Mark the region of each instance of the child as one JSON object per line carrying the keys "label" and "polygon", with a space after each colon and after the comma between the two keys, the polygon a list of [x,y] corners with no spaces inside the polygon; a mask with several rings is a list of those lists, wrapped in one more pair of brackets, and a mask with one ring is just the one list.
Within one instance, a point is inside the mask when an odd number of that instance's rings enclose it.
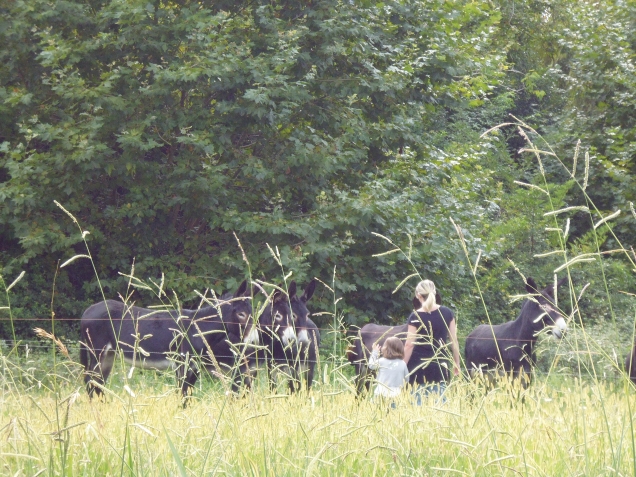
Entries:
{"label": "child", "polygon": [[[381,349],[378,343],[373,345],[373,350],[368,365],[371,370],[378,370],[377,383],[374,393],[375,396],[381,396],[385,398],[392,398],[399,395],[404,385],[408,380],[409,371],[406,364],[403,360],[404,356],[404,346],[401,340],[395,337],[387,338]],[[380,358],[380,351],[382,355]]]}

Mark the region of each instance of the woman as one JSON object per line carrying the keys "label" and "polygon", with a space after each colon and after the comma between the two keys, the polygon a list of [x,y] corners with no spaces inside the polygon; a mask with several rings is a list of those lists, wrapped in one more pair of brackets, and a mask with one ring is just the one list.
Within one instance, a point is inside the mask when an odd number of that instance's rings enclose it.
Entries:
{"label": "woman", "polygon": [[449,308],[436,304],[436,291],[434,283],[429,280],[423,280],[416,286],[416,297],[420,303],[420,307],[408,317],[408,333],[405,346],[404,359],[410,371],[410,382],[413,386],[413,391],[417,405],[421,405],[422,396],[426,396],[432,393],[443,395],[449,378],[448,367],[448,353],[447,346],[450,341],[453,361],[453,372],[455,376],[459,375],[460,367],[459,348],[457,338],[456,322],[453,313]]}

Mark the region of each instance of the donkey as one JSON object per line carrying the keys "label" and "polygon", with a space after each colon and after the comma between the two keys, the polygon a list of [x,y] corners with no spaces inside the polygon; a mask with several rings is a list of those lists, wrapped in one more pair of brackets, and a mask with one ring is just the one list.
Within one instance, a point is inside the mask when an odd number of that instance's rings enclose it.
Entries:
{"label": "donkey", "polygon": [[519,316],[513,321],[497,325],[492,325],[483,324],[478,326],[468,335],[465,345],[465,360],[471,377],[483,370],[504,372],[514,378],[519,378],[524,388],[529,384],[536,358],[534,349],[538,333],[545,328],[550,328],[553,336],[560,340],[567,328],[566,320],[556,308],[556,289],[564,283],[566,279],[562,279],[555,286],[551,285],[540,291],[532,278],[527,278],[526,289],[533,297],[524,301]]}
{"label": "donkey", "polygon": [[305,379],[307,392],[311,389],[313,382],[315,370],[318,360],[320,340],[320,332],[316,324],[309,318],[310,314],[306,305],[315,292],[316,280],[312,279],[309,283],[300,297],[296,296],[291,300],[291,307],[295,325],[299,329],[300,325],[297,323],[302,322],[302,317],[305,317],[307,336],[308,341],[304,342],[299,332],[299,344],[298,348],[299,358],[299,369],[301,377]]}
{"label": "donkey", "polygon": [[[356,372],[355,385],[357,394],[360,395],[364,390],[369,391],[370,385],[374,378],[376,373],[368,368],[368,363],[372,350],[374,344],[376,343],[382,346],[388,337],[399,337],[405,344],[408,332],[408,324],[393,326],[368,323],[361,328],[353,339],[351,344],[348,348],[346,354],[348,359],[355,367]],[[421,305],[420,301],[414,297],[412,302],[413,310],[418,309]],[[436,303],[441,306],[441,297],[438,291],[436,294]]]}
{"label": "donkey", "polygon": [[237,392],[242,383],[249,384],[246,359],[237,360],[234,350],[241,342],[247,345],[259,343],[259,333],[253,322],[250,296],[247,281],[243,281],[234,294],[223,295],[220,299],[220,307],[210,306],[194,310],[178,310],[160,311],[130,306],[114,300],[106,300],[90,306],[83,314],[81,321],[80,360],[84,368],[84,379],[89,396],[100,395],[104,384],[112,370],[117,350],[121,351],[126,362],[143,369],[175,369],[184,398],[196,382],[199,373],[191,358],[198,357],[205,368],[212,371],[239,369],[232,384],[233,391]]}
{"label": "donkey", "polygon": [[[289,286],[287,295],[277,290],[274,294],[270,305],[264,311],[258,321],[263,343],[262,351],[256,354],[258,360],[266,365],[270,387],[274,389],[277,373],[282,373],[289,378],[289,385],[291,392],[295,392],[298,387],[300,368],[300,354],[299,349],[309,345],[310,341],[307,329],[307,323],[308,313],[305,304],[313,293],[316,284],[310,285],[300,298],[296,296],[297,288],[295,281],[292,281]],[[276,313],[273,306],[276,302],[287,302],[297,310],[295,314],[290,307],[289,314]]]}
{"label": "donkey", "polygon": [[347,357],[350,363],[354,365],[355,369],[355,385],[357,395],[361,395],[365,390],[368,392],[376,373],[368,367],[368,363],[372,350],[374,344],[383,345],[387,338],[392,337],[399,337],[405,344],[407,335],[408,328],[408,324],[393,326],[370,323],[361,327],[346,352]]}
{"label": "donkey", "polygon": [[625,360],[625,368],[624,368],[627,373],[630,380],[636,385],[636,341],[635,339],[631,352],[627,356]]}

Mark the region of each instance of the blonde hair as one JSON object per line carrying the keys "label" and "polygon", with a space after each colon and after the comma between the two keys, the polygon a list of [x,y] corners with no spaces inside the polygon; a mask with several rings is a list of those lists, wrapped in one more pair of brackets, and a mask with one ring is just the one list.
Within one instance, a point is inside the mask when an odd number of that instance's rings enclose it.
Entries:
{"label": "blonde hair", "polygon": [[417,296],[420,296],[425,299],[422,305],[422,309],[426,312],[432,311],[436,304],[436,291],[435,284],[430,280],[423,280],[418,283],[415,291]]}
{"label": "blonde hair", "polygon": [[404,344],[399,338],[395,337],[388,337],[382,347],[382,356],[387,359],[404,359]]}

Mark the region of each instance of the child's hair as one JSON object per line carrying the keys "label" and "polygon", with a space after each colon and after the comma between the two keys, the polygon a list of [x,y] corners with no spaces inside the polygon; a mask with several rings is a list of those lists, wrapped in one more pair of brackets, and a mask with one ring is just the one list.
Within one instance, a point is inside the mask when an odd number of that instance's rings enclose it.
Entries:
{"label": "child's hair", "polygon": [[403,343],[399,338],[393,337],[387,338],[382,347],[382,354],[384,358],[389,359],[404,359],[404,347]]}

